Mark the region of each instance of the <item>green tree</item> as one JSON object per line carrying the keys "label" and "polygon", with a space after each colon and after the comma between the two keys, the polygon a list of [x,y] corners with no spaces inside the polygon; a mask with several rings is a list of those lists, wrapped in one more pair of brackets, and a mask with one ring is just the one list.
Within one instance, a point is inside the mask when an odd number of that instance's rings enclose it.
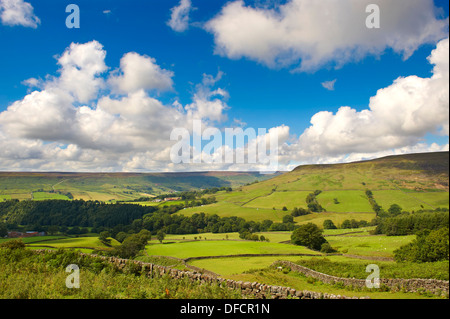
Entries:
{"label": "green tree", "polygon": [[8,233],[7,228],[5,223],[1,222],[0,223],[0,238],[2,238],[6,236],[7,236]]}
{"label": "green tree", "polygon": [[99,237],[98,237],[100,241],[104,244],[108,246],[111,244],[111,239],[107,237],[111,236],[110,235],[108,231],[102,231],[99,235]]}
{"label": "green tree", "polygon": [[323,224],[323,228],[326,229],[337,229],[337,228],[333,222],[332,220],[328,219],[326,220],[324,220]]}
{"label": "green tree", "polygon": [[164,240],[165,236],[165,234],[163,230],[159,230],[157,233],[157,237],[156,235],[157,238],[160,242],[161,244],[163,240]]}
{"label": "green tree", "polygon": [[138,234],[142,240],[143,241],[146,243],[150,240],[151,240],[151,233],[150,231],[146,229],[142,229]]}
{"label": "green tree", "polygon": [[352,225],[350,220],[344,220],[341,225],[341,229],[348,229],[352,228]]}
{"label": "green tree", "polygon": [[312,223],[308,223],[298,227],[298,228],[294,230],[291,236],[291,242],[296,245],[300,245],[305,246],[311,249],[320,250],[322,245],[328,241],[322,236],[323,231],[316,225]]}
{"label": "green tree", "polygon": [[118,233],[117,233],[115,237],[115,239],[121,243],[123,242],[128,235],[124,232],[122,231]]}
{"label": "green tree", "polygon": [[283,215],[282,222],[285,223],[293,223],[294,221],[294,219],[292,215],[285,215],[284,217]]}
{"label": "green tree", "polygon": [[112,254],[118,256],[122,258],[132,258],[136,256],[140,251],[144,249],[146,244],[147,244],[148,237],[138,234],[132,234],[125,238],[121,245],[117,247],[114,249]]}
{"label": "green tree", "polygon": [[445,227],[437,230],[424,230],[419,232],[414,240],[410,243],[401,247],[394,251],[394,259],[398,262],[432,262],[442,260],[449,260],[449,228]]}
{"label": "green tree", "polygon": [[59,227],[56,225],[52,225],[47,227],[47,231],[49,235],[53,235],[57,233],[59,231]]}
{"label": "green tree", "polygon": [[402,210],[402,208],[397,204],[393,204],[389,207],[388,211],[391,216],[396,216],[400,214],[401,214]]}

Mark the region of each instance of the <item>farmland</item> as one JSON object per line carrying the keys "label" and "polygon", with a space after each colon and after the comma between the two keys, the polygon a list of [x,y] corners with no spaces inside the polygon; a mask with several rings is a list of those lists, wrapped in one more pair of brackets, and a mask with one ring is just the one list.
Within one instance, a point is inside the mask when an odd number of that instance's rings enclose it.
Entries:
{"label": "farmland", "polygon": [[[389,157],[371,161],[344,164],[300,166],[292,171],[251,185],[239,187],[232,192],[222,192],[215,195],[218,202],[207,206],[187,208],[179,213],[188,216],[196,213],[215,214],[222,216],[240,216],[247,219],[261,221],[267,219],[277,222],[296,207],[307,208],[306,197],[312,192],[320,190],[317,200],[319,204],[323,206],[326,212],[317,214],[295,217],[295,222],[300,224],[309,221],[320,224],[326,219],[331,219],[335,224],[339,224],[346,219],[353,219],[370,221],[376,216],[364,191],[371,190],[377,203],[386,210],[393,204],[398,204],[404,211],[413,211],[423,209],[449,208],[448,174],[445,173],[445,166],[448,162],[448,153],[420,154],[415,157],[411,155],[407,156]],[[432,167],[432,169],[423,171],[422,167]]]}
{"label": "farmland", "polygon": [[132,173],[55,173],[0,172],[0,201],[4,199],[33,199],[33,196],[38,196],[34,199],[58,199],[57,193],[62,195],[61,199],[69,199],[63,194],[68,194],[75,199],[107,201],[125,201],[137,199],[143,197],[152,197],[159,194],[170,193],[178,191],[227,186],[236,187],[259,180],[264,180],[273,176],[248,172],[216,172],[194,173],[148,173],[144,174]]}
{"label": "farmland", "polygon": [[[412,240],[412,236],[401,236],[392,244],[388,236],[366,236],[364,230],[353,229],[345,233],[341,230],[331,230],[324,232],[328,240],[338,248],[340,252],[348,250],[347,254],[331,256],[326,256],[318,252],[309,250],[303,247],[280,243],[289,238],[290,232],[277,232],[263,233],[269,237],[271,242],[256,242],[239,240],[236,233],[219,234],[205,233],[200,235],[169,235],[161,244],[153,238],[147,245],[144,254],[137,259],[146,260],[147,256],[162,256],[175,257],[181,259],[192,258],[187,264],[219,274],[223,277],[236,280],[248,280],[271,284],[284,285],[298,289],[339,294],[350,296],[368,296],[379,299],[437,298],[433,295],[396,292],[371,291],[369,290],[359,291],[337,286],[332,286],[310,280],[306,277],[292,272],[281,272],[270,266],[278,260],[288,260],[323,272],[342,277],[353,276],[364,279],[367,275],[364,270],[369,263],[375,263],[380,267],[382,275],[392,278],[435,278],[448,280],[448,263],[436,263],[428,265],[426,273],[419,265],[411,264],[400,264],[387,260],[373,260],[379,257],[391,257],[393,249]],[[85,252],[89,252],[95,244],[99,249],[108,249],[99,243],[97,237],[83,237],[63,238],[56,236],[48,236],[40,238],[28,238],[24,240],[30,249],[46,247],[73,249]],[[390,248],[380,254],[380,249],[386,244],[390,244]],[[275,254],[272,256],[256,256],[256,254]],[[175,264],[176,262],[168,260],[164,264]],[[205,259],[195,259],[195,257],[206,257],[212,257]],[[158,259],[153,258],[152,262],[158,263]],[[283,254],[305,254],[305,256]],[[237,255],[224,258],[223,255]],[[352,257],[354,254],[360,258]]]}
{"label": "farmland", "polygon": [[[280,269],[274,266],[277,261],[286,260],[323,273],[344,278],[366,278],[365,267],[369,264],[379,265],[383,278],[423,278],[448,280],[448,260],[430,261],[425,267],[419,262],[398,262],[394,260],[398,249],[417,242],[418,234],[411,230],[433,224],[434,231],[448,226],[444,219],[448,217],[448,167],[448,152],[383,158],[377,160],[343,164],[301,166],[290,172],[262,178],[254,174],[245,175],[221,174],[153,176],[127,174],[119,175],[40,175],[12,176],[5,173],[1,176],[0,216],[7,226],[24,230],[51,229],[55,235],[23,238],[27,249],[74,250],[88,253],[119,254],[127,247],[140,247],[130,258],[185,270],[194,269],[234,280],[251,281],[300,289],[359,297],[364,296],[383,299],[441,298],[431,293],[407,293],[400,291],[357,289],[347,286],[327,284],[286,268]],[[316,225],[333,251],[329,253],[290,243],[293,230],[311,223]],[[403,216],[421,224],[407,228],[404,234],[395,234],[395,218],[386,225],[393,234],[380,233],[380,213],[390,217]],[[322,211],[312,211],[308,201],[312,194]],[[182,198],[171,201],[152,201],[153,197],[178,197]],[[217,188],[203,192],[202,182]],[[391,212],[390,207],[395,204],[400,207],[398,212]],[[110,243],[100,240],[100,234],[108,237]],[[334,227],[325,230],[325,224],[331,222]],[[303,214],[294,214],[296,209],[302,209]],[[12,240],[1,238],[0,243]],[[219,190],[218,185],[228,186]],[[374,202],[379,206],[377,211],[374,207]]]}

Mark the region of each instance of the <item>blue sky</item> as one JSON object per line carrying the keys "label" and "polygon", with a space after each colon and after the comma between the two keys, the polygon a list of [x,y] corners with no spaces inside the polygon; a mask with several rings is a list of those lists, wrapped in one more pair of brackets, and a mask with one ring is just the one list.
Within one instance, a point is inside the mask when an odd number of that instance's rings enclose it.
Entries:
{"label": "blue sky", "polygon": [[[0,0],[0,73],[0,145],[5,151],[0,157],[0,170],[126,170],[147,171],[199,169],[188,165],[174,166],[167,158],[170,126],[156,127],[175,115],[173,127],[189,125],[194,113],[209,125],[222,129],[239,125],[254,128],[279,128],[280,163],[285,170],[302,163],[347,161],[398,153],[440,150],[448,150],[448,90],[433,80],[433,64],[427,59],[433,54],[447,70],[442,82],[448,84],[448,62],[442,57],[448,49],[448,1],[413,0],[402,6],[398,1],[363,1],[347,0],[339,7],[332,1],[318,1],[313,6],[302,0],[280,1],[213,1],[209,0],[131,1],[98,0],[94,1]],[[76,52],[70,44],[80,45],[80,52],[105,52],[104,58],[96,61],[102,70],[90,76],[100,85],[88,99],[73,98],[60,113],[75,118],[62,120],[51,107],[47,109],[43,98],[39,105],[33,92],[57,94],[56,87],[75,96],[69,84],[62,84],[64,63],[59,60],[65,53]],[[132,78],[118,77],[114,88],[108,79],[126,73],[122,58],[132,52],[151,62],[158,72],[146,75],[160,77],[151,83],[142,84],[142,100],[135,99],[133,103],[151,99],[160,103],[157,115],[178,107],[180,112],[160,119],[154,118],[146,124],[135,122],[124,110],[126,99],[136,92],[124,91]],[[368,15],[363,9],[365,3],[379,3],[381,28],[369,30],[361,23]],[[66,28],[66,5],[76,3],[80,9],[80,29]],[[110,127],[86,127],[107,120],[100,111],[101,100],[105,110],[120,102],[124,103],[115,114],[118,123],[108,116]],[[397,119],[377,132],[362,136],[359,132],[364,125],[373,131],[387,114],[396,114]],[[44,111],[64,122],[53,130],[37,119]],[[406,81],[418,90],[426,86],[426,90],[401,103]],[[220,163],[214,166],[204,165],[201,169],[256,169]],[[435,104],[425,107],[422,97],[444,95]],[[124,147],[108,149],[107,142],[116,140],[123,135]],[[91,110],[92,119],[82,118],[88,122],[77,122],[84,106]],[[184,23],[174,12],[183,5],[186,11]],[[142,133],[120,135],[126,126]],[[415,118],[427,108],[435,116]],[[386,93],[374,102],[370,102],[382,88]],[[69,62],[83,72],[82,62]],[[401,105],[386,106],[386,100],[394,100]],[[7,14],[14,6],[20,17]],[[153,138],[155,143],[147,145],[142,140]],[[103,129],[104,136],[89,139]],[[81,47],[94,41],[100,46]],[[82,134],[75,131],[81,127],[87,130]],[[343,107],[349,107],[350,112],[338,111]],[[336,17],[329,17],[323,12],[331,12]],[[28,79],[33,79],[33,85],[26,85]],[[169,80],[164,87],[159,80]],[[334,83],[326,89],[324,82]],[[395,85],[398,78],[406,80]],[[326,130],[318,129],[325,124]]]}

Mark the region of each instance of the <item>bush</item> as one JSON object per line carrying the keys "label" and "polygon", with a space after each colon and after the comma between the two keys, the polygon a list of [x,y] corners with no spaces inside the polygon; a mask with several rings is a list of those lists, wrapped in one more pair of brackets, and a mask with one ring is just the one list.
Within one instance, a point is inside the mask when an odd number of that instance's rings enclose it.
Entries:
{"label": "bush", "polygon": [[323,243],[320,250],[323,253],[333,253],[338,251],[331,247],[331,245],[327,242],[325,243]]}
{"label": "bush", "polygon": [[0,243],[0,248],[15,249],[24,249],[25,247],[25,243],[20,239],[15,239],[13,240],[9,240],[1,244]]}
{"label": "bush", "polygon": [[324,220],[323,224],[323,228],[326,229],[337,229],[337,228],[333,222],[332,220],[326,219],[328,220]]}
{"label": "bush", "polygon": [[405,245],[394,251],[394,259],[398,262],[431,262],[443,260],[449,260],[449,228],[440,228],[442,229],[430,231],[425,230],[418,233],[415,240],[409,244]]}
{"label": "bush", "polygon": [[325,238],[323,237],[322,233],[323,231],[316,225],[312,223],[308,223],[298,227],[298,228],[294,230],[291,236],[291,242],[296,245],[300,245],[305,246],[311,249],[320,250],[323,244],[327,242]]}
{"label": "bush", "polygon": [[308,209],[294,207],[294,208],[291,213],[291,216],[295,217],[299,216],[308,215],[306,214],[311,214],[311,211],[307,210]]}

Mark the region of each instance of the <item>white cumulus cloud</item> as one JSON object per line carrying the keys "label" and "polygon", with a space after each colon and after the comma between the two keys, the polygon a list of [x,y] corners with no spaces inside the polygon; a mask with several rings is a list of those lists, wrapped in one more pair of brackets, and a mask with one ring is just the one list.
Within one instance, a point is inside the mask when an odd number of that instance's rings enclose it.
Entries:
{"label": "white cumulus cloud", "polygon": [[[443,20],[436,17],[436,9],[432,0],[320,0],[291,0],[274,8],[246,6],[242,0],[227,3],[219,14],[205,24],[205,29],[214,35],[215,53],[232,59],[247,58],[271,67],[289,67],[301,71],[313,71],[329,63],[338,67],[346,63],[358,60],[368,55],[380,55],[385,50],[389,48],[407,58],[423,43],[434,43],[448,35],[448,19]],[[381,25],[379,29],[370,29],[366,27],[366,7],[370,4],[377,4],[380,9],[380,17]]]}
{"label": "white cumulus cloud", "polygon": [[0,19],[2,24],[12,26],[20,25],[26,27],[36,28],[40,23],[40,19],[34,14],[34,10],[33,6],[29,3],[22,0],[0,0]]}
{"label": "white cumulus cloud", "polygon": [[173,85],[172,77],[174,72],[163,69],[157,64],[155,59],[147,56],[140,55],[134,52],[130,52],[123,56],[120,62],[120,69],[113,73],[108,80],[110,85],[118,92],[123,93],[136,91],[141,89],[148,90],[156,90],[160,91],[171,90]]}
{"label": "white cumulus cloud", "polygon": [[297,141],[286,147],[291,157],[298,160],[312,158],[342,158],[351,154],[376,154],[383,153],[389,150],[424,149],[423,140],[427,134],[437,134],[448,137],[449,131],[449,38],[440,41],[427,60],[434,64],[432,76],[427,78],[412,76],[397,78],[390,86],[381,89],[370,99],[369,108],[359,111],[347,106],[343,106],[335,113],[324,111],[315,114],[311,119],[311,125],[301,135]]}

